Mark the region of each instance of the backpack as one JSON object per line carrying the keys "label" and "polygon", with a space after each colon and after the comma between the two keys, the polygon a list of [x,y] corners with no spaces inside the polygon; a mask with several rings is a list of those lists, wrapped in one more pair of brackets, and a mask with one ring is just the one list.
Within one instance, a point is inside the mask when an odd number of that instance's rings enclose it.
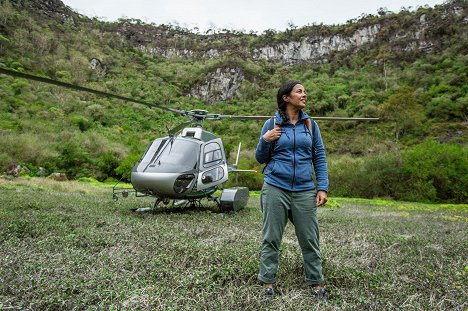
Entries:
{"label": "backpack", "polygon": [[[305,125],[309,131],[311,135],[312,141],[312,154],[314,154],[314,144],[315,130],[315,126],[312,127],[312,122],[316,122],[311,118],[307,118],[305,122]],[[273,141],[270,146],[268,158],[262,171],[262,175],[263,174],[269,162],[271,161],[272,155],[274,152],[275,145],[276,141]],[[268,130],[272,130],[274,128],[275,122],[275,116],[271,117],[269,123]]]}

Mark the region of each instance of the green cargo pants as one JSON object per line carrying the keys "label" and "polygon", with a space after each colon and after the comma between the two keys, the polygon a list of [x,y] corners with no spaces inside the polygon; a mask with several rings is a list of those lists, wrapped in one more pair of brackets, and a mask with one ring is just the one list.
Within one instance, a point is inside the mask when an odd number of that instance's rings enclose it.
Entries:
{"label": "green cargo pants", "polygon": [[276,282],[276,274],[278,269],[279,259],[279,251],[284,230],[289,217],[295,227],[295,232],[302,251],[304,266],[306,284],[311,285],[323,283],[322,265],[319,244],[319,230],[317,218],[317,210],[315,200],[316,194],[316,190],[311,190],[295,192],[284,190],[268,184],[264,183],[261,193],[261,203],[263,219],[262,237],[262,241],[260,263],[260,270],[257,278],[264,283],[271,284]]}

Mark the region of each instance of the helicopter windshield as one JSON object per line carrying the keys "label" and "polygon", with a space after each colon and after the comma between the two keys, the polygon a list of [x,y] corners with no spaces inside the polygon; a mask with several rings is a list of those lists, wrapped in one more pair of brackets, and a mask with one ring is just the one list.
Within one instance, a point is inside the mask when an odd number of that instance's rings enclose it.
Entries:
{"label": "helicopter windshield", "polygon": [[200,152],[200,146],[198,143],[185,139],[175,138],[172,142],[168,142],[161,154],[150,166],[154,172],[165,173],[186,172],[197,168],[199,152]]}

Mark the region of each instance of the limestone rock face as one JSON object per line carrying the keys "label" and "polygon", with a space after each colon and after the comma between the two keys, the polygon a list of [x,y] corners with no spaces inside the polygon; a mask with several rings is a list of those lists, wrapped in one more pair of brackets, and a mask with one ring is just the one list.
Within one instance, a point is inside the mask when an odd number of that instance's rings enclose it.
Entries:
{"label": "limestone rock face", "polygon": [[100,76],[104,76],[105,75],[107,70],[107,66],[100,61],[100,60],[96,58],[92,58],[89,62],[89,66],[96,74]]}
{"label": "limestone rock face", "polygon": [[291,41],[287,43],[269,46],[265,46],[254,50],[252,57],[255,59],[263,59],[273,61],[279,61],[288,64],[292,64],[303,61],[322,63],[327,62],[327,54],[333,51],[341,51],[351,47],[359,47],[366,43],[373,41],[380,29],[380,25],[377,24],[369,27],[359,29],[354,32],[352,36],[347,37],[340,35],[325,37],[306,37],[300,41]]}
{"label": "limestone rock face", "polygon": [[63,23],[75,25],[77,20],[84,17],[75,12],[65,5],[62,1],[58,0],[17,0],[9,2],[13,5],[21,8],[33,11],[36,13],[41,14],[50,18],[55,19]]}
{"label": "limestone rock face", "polygon": [[[268,61],[279,62],[287,64],[293,64],[299,62],[313,62],[322,63],[327,62],[327,55],[333,51],[340,51],[352,47],[358,47],[368,42],[372,42],[380,28],[379,24],[365,28],[359,29],[354,32],[352,36],[346,37],[339,35],[328,37],[307,37],[299,41],[293,41],[281,44],[261,47],[253,50],[251,57],[254,59],[263,59]],[[219,102],[233,99],[241,96],[240,92],[245,76],[240,68],[232,67],[223,67],[212,71],[206,76],[204,80],[193,86],[189,93],[189,96],[197,97],[209,103]],[[194,54],[187,50],[175,50],[169,49],[162,54],[167,57],[182,56],[188,56]],[[216,57],[223,54],[220,50],[211,49],[203,54],[203,57]]]}
{"label": "limestone rock face", "polygon": [[188,95],[191,96],[196,97],[210,103],[228,100],[240,96],[239,91],[245,77],[240,68],[228,67],[218,68],[207,75],[205,79],[193,87]]}

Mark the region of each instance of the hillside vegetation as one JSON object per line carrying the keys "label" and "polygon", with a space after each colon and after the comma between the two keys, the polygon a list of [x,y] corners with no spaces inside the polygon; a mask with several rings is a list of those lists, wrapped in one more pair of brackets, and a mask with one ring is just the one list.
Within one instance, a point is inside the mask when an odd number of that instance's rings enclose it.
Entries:
{"label": "hillside vegetation", "polygon": [[[205,109],[212,113],[252,115],[272,115],[276,109],[275,93],[281,82],[288,78],[301,80],[309,94],[307,113],[317,116],[361,116],[382,118],[378,123],[334,122],[319,121],[329,157],[331,193],[339,196],[381,197],[430,202],[467,202],[468,190],[467,114],[468,110],[467,84],[468,62],[466,1],[450,1],[443,5],[396,13],[380,10],[377,15],[362,16],[343,25],[313,25],[300,28],[291,27],[283,32],[266,31],[262,34],[248,34],[227,30],[213,30],[208,34],[198,34],[174,25],[149,25],[133,18],[111,23],[85,17],[73,12],[57,0],[45,2],[38,1],[0,0],[0,66],[181,109]],[[24,173],[35,177],[43,166],[47,173],[64,172],[69,178],[92,177],[99,180],[127,178],[132,167],[152,139],[162,136],[184,119],[160,110],[1,75],[0,84],[0,169],[4,169],[12,162],[29,168]],[[244,47],[251,50],[270,44],[278,44],[312,35],[350,34],[358,28],[381,24],[379,35],[371,42],[360,47],[331,52],[323,61],[288,64],[247,57]],[[241,167],[262,170],[253,156],[262,123],[255,121],[215,121],[205,123],[205,128],[221,136],[232,163],[238,142],[243,142]],[[245,76],[237,95],[228,100],[208,103],[188,94],[217,68],[239,68]],[[404,35],[406,30],[417,28],[423,16],[431,22],[422,39],[433,43],[428,49],[411,48],[414,37]],[[193,57],[166,56],[148,51],[150,46],[156,46],[163,51],[175,47],[194,50]],[[240,175],[240,181],[252,189],[260,189],[262,175]],[[229,51],[219,56],[199,57],[211,47]]]}

